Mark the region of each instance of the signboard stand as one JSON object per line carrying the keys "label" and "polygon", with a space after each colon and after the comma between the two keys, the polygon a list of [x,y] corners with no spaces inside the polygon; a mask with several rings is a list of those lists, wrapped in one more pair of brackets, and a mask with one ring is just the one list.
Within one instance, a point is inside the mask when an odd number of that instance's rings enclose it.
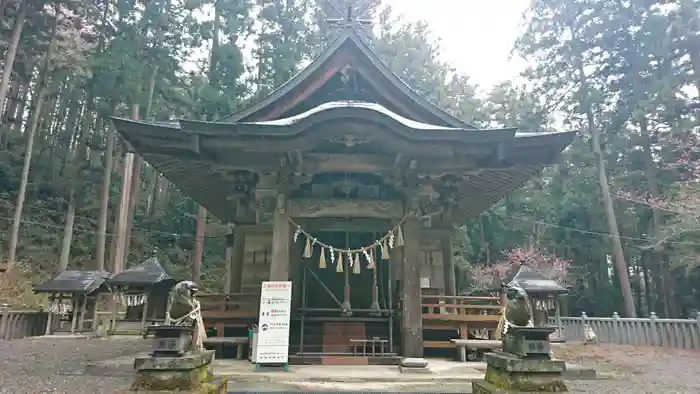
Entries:
{"label": "signboard stand", "polygon": [[255,371],[271,370],[269,369],[288,371],[288,358],[291,309],[292,281],[264,281],[261,287],[261,292],[257,338],[253,361],[256,365]]}

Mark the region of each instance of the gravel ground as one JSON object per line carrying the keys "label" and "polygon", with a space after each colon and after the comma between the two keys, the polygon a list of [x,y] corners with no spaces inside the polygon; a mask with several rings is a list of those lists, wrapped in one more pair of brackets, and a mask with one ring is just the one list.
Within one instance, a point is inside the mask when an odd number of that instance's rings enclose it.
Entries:
{"label": "gravel ground", "polygon": [[578,392],[608,394],[627,393],[642,394],[653,393],[676,394],[700,394],[700,351],[696,350],[692,351],[671,349],[614,345],[568,345],[562,348],[555,348],[556,357],[575,363],[595,367],[598,371],[616,374],[616,379],[601,379],[594,381],[580,381],[567,383],[571,392]]}
{"label": "gravel ground", "polygon": [[44,393],[83,394],[114,393],[119,387],[128,387],[129,379],[110,377],[85,376],[83,372],[85,363],[116,357],[139,353],[148,350],[149,343],[144,341],[124,340],[111,340],[37,339],[0,341],[0,394],[37,394]]}
{"label": "gravel ground", "polygon": [[[122,356],[134,355],[148,350],[149,342],[126,339],[102,340],[36,339],[0,341],[0,394],[33,394],[50,393],[73,394],[112,394],[119,389],[128,387],[132,379],[125,377],[92,376],[84,374],[84,365],[89,362]],[[571,392],[600,394],[629,393],[642,394],[646,393],[691,394],[700,393],[700,351],[685,351],[625,346],[591,345],[570,345],[556,350],[556,357],[583,365],[594,365],[599,371],[615,374],[616,378],[593,381],[568,382]],[[249,390],[262,391],[308,391],[288,384],[246,379],[232,382],[230,390],[243,391]],[[429,386],[411,385],[394,388],[404,392],[466,392],[464,384],[444,383],[437,382]]]}

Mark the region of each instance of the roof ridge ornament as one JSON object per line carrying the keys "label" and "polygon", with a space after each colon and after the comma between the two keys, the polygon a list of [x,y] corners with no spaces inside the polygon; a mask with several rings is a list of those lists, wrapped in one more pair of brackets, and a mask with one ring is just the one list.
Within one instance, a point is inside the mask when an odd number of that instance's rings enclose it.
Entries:
{"label": "roof ridge ornament", "polygon": [[351,29],[365,40],[371,38],[371,29],[373,24],[373,20],[367,16],[368,13],[373,5],[373,0],[325,0],[325,2],[336,16],[327,16],[326,21],[332,30],[341,30]]}

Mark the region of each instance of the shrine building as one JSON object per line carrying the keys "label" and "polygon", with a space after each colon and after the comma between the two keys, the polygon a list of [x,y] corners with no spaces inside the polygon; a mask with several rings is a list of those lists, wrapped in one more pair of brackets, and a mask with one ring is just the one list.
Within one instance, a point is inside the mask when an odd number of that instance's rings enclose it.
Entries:
{"label": "shrine building", "polygon": [[130,151],[139,155],[222,222],[230,223],[231,235],[227,236],[227,261],[226,294],[202,295],[205,325],[215,328],[218,336],[240,335],[257,321],[261,281],[293,281],[293,294],[289,354],[291,363],[342,363],[343,357],[361,357],[369,363],[390,363],[398,357],[423,357],[424,350],[450,348],[450,338],[479,337],[479,332],[495,330],[501,309],[499,297],[470,297],[457,295],[451,239],[457,224],[465,223],[540,173],[544,167],[555,162],[561,151],[571,143],[575,133],[519,132],[516,128],[479,129],[441,110],[406,85],[376,56],[354,28],[345,28],[314,62],[262,100],[219,121],[146,122],[115,118],[113,123]]}

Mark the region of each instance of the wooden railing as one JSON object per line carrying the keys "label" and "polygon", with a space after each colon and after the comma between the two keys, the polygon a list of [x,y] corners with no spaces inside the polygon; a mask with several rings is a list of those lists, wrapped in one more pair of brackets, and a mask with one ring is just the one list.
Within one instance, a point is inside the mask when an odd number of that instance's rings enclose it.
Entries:
{"label": "wooden railing", "polygon": [[11,310],[8,308],[0,306],[0,340],[9,340],[44,335],[48,314],[47,312],[36,310]]}
{"label": "wooden railing", "polygon": [[428,313],[457,314],[496,314],[502,309],[500,297],[482,296],[455,296],[433,295],[422,295],[422,304],[423,308],[428,310]]}
{"label": "wooden railing", "polygon": [[466,322],[498,321],[498,317],[502,308],[499,297],[479,296],[454,296],[432,295],[422,295],[423,319],[425,320],[461,321]]}
{"label": "wooden railing", "polygon": [[[445,330],[450,329],[459,331],[458,338],[467,339],[469,333],[479,338],[489,339],[496,328],[501,317],[502,306],[500,297],[482,296],[448,296],[423,294],[422,298],[423,320],[423,329]],[[455,344],[450,341],[454,337],[446,337],[441,340],[424,341],[424,348],[455,348]]]}
{"label": "wooden railing", "polygon": [[201,305],[203,318],[220,318],[243,317],[257,317],[260,300],[260,293],[199,293],[197,297]]}

